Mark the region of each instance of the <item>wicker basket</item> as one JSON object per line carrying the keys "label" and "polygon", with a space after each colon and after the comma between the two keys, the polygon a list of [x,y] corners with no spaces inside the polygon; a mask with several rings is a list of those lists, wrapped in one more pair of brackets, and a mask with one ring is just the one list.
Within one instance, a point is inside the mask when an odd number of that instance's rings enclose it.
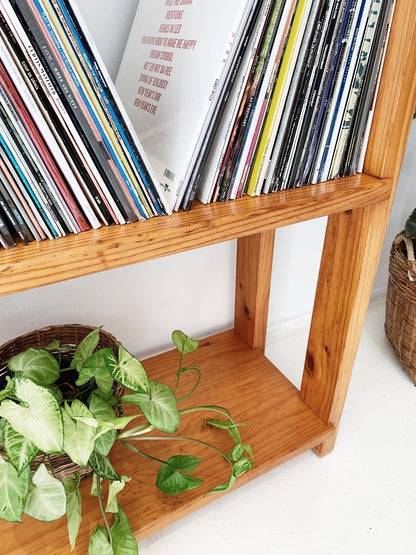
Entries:
{"label": "wicker basket", "polygon": [[[75,324],[49,326],[33,331],[11,340],[0,346],[0,384],[2,388],[5,385],[2,383],[9,371],[7,367],[7,361],[13,356],[23,352],[30,347],[39,348],[43,348],[53,340],[60,340],[61,344],[71,348],[65,352],[72,357],[77,346],[95,327]],[[74,471],[77,470],[83,478],[93,472],[90,468],[82,468],[75,464],[66,454],[50,456],[55,474],[61,480],[68,476],[72,476]],[[99,341],[96,349],[112,347],[116,354],[118,349],[118,342],[114,336],[107,332],[100,330]],[[41,462],[37,457],[32,464],[33,469]],[[121,394],[122,390],[121,385],[119,393]]]}
{"label": "wicker basket", "polygon": [[416,263],[412,241],[405,236],[404,232],[400,232],[393,241],[390,253],[389,272],[389,277],[386,300],[385,333],[394,351],[405,370],[416,385]]}

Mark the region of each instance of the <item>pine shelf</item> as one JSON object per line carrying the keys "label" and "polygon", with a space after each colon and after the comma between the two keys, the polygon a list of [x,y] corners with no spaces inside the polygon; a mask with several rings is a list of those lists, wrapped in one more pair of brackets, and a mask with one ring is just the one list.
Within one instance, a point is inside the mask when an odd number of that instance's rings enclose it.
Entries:
{"label": "pine shelf", "polygon": [[[192,210],[140,223],[91,231],[49,242],[35,243],[0,252],[0,296],[233,239],[237,239],[237,256],[234,329],[203,340],[194,358],[203,370],[203,380],[197,392],[201,399],[226,405],[238,421],[246,422],[244,441],[253,443],[256,460],[255,468],[241,478],[240,485],[310,448],[323,456],[333,448],[365,317],[416,101],[416,1],[397,0],[363,174],[277,194],[203,206],[197,204]],[[264,356],[275,228],[322,216],[327,216],[327,225],[300,390],[296,389]],[[131,482],[120,500],[134,527],[138,540],[215,499],[196,490],[178,498],[167,498],[153,487],[144,485],[153,483],[154,469],[151,464],[143,468],[135,455],[119,447],[115,453],[115,466],[122,474],[144,476]],[[65,520],[47,524],[32,521],[30,526],[0,522],[0,551],[6,553],[69,553]],[[169,380],[176,367],[175,354],[169,352],[143,362],[149,373],[155,379]],[[84,509],[84,522],[76,553],[85,553],[90,531],[94,528],[98,515],[94,500],[88,500]],[[227,471],[222,460],[213,460],[204,466],[207,490],[214,485],[213,476]],[[90,480],[84,480],[81,487],[88,493]],[[209,435],[210,429],[204,427],[197,431]],[[185,418],[183,434],[190,433]],[[167,446],[161,442],[162,455]]]}
{"label": "pine shelf", "polygon": [[206,206],[196,203],[192,210],[133,224],[103,228],[51,241],[33,242],[25,246],[21,245],[0,254],[0,296],[135,263],[266,231],[305,220],[367,205],[388,199],[391,193],[391,182],[363,174],[352,177],[258,198],[245,197],[232,202],[218,203]]}
{"label": "pine shelf", "polygon": [[[299,398],[299,392],[264,356],[261,351],[251,349],[231,330],[202,340],[197,352],[187,356],[187,364],[199,363],[204,376],[191,404],[210,402],[227,406],[237,421],[248,425],[240,429],[245,442],[253,444],[256,460],[255,468],[236,483],[241,485],[295,456],[317,445],[334,434],[336,429],[331,425],[325,425]],[[219,495],[203,496],[210,488],[227,479],[228,466],[220,456],[211,453],[198,475],[205,480],[201,490],[195,490],[180,496],[172,498],[155,491],[154,482],[159,465],[144,461],[137,455],[118,445],[117,451],[112,454],[112,461],[121,474],[131,475],[133,479],[120,498],[120,503],[127,512],[132,523],[140,523],[134,531],[139,540],[216,499]],[[55,553],[70,553],[66,541],[66,522],[62,520],[49,524],[41,524],[33,521],[33,527],[1,524],[0,551],[6,553],[17,551],[31,553],[49,553],[52,545]],[[171,351],[143,362],[150,377],[172,383],[177,363],[177,352]],[[95,526],[94,518],[100,518],[96,500],[89,498],[90,479],[85,479],[82,484],[87,502],[84,509],[88,517],[82,530],[76,553],[85,553],[89,535]],[[174,446],[162,442],[156,446],[152,444],[152,454],[163,458],[182,450],[202,457],[207,456],[207,449],[180,444]],[[209,440],[212,430],[202,425],[196,430],[189,429],[185,416],[181,435],[196,435],[200,438]],[[226,450],[232,446],[227,438],[228,434],[224,434],[221,447]],[[139,442],[138,448],[146,451],[148,442]],[[205,417],[216,417],[211,413],[205,413]],[[238,380],[238,396],[234,385]],[[214,433],[218,446],[218,433]],[[184,401],[181,408],[187,407]]]}

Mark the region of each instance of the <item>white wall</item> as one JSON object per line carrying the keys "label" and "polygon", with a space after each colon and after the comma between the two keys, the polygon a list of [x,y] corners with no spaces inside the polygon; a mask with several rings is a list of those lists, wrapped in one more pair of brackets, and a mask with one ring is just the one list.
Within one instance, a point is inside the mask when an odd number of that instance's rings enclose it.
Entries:
{"label": "white wall", "polygon": [[[0,298],[0,343],[33,329],[55,323],[85,323],[103,326],[117,336],[125,345],[141,357],[169,346],[171,330],[179,328],[196,337],[229,327],[233,318],[233,302],[235,271],[235,242],[229,242],[174,256],[53,285]],[[278,230],[276,236],[276,250],[269,315],[269,328],[274,329],[304,318],[311,311],[325,224],[325,218]],[[114,77],[124,46],[124,41],[138,0],[79,0],[79,4],[110,72]],[[412,192],[416,161],[412,155],[416,148],[416,132],[413,127],[409,150],[403,169],[391,223],[375,288],[377,295],[384,292],[387,281],[386,253],[396,231],[400,230],[408,213],[416,202],[416,195]]]}
{"label": "white wall", "polygon": [[411,128],[407,146],[394,201],[386,234],[383,248],[373,290],[374,294],[382,293],[386,290],[388,279],[388,266],[390,247],[394,238],[400,231],[404,229],[404,225],[407,218],[416,206],[416,189],[415,185],[416,167],[416,121],[414,121]]}

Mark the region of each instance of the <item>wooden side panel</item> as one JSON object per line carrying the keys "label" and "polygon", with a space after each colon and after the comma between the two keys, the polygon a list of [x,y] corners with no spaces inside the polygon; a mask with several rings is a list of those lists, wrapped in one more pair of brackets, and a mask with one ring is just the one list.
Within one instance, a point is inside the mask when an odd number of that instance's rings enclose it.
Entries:
{"label": "wooden side panel", "polygon": [[234,327],[237,334],[250,346],[264,351],[265,347],[271,274],[272,268],[274,240],[275,233],[274,230],[256,234],[238,240],[236,276],[235,315]]}
{"label": "wooden side panel", "polygon": [[[343,212],[329,217],[319,276],[301,389],[301,398],[326,424],[330,423],[337,427],[339,423],[345,400],[364,322],[378,262],[388,217],[389,203],[384,202],[355,210]],[[317,453],[324,455],[331,450],[335,440],[318,446]]]}

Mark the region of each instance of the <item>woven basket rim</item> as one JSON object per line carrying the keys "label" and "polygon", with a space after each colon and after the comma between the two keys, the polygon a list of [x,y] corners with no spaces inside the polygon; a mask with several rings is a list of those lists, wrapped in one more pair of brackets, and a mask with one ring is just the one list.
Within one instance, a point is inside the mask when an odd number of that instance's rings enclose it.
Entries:
{"label": "woven basket rim", "polygon": [[107,337],[112,339],[115,342],[113,343],[118,345],[118,340],[109,332],[103,329],[99,326],[95,326],[88,324],[66,323],[68,324],[54,324],[32,330],[20,335],[13,338],[0,345],[0,351],[2,350],[10,344],[21,341],[26,338],[40,334],[47,334],[53,331],[63,329],[68,330],[72,328],[79,330],[86,330],[92,331],[98,328],[100,328],[100,336],[102,334]]}
{"label": "woven basket rim", "polygon": [[[7,362],[11,358],[10,353],[13,355],[24,351],[30,346],[41,348],[47,345],[51,340],[56,339],[65,338],[62,344],[71,346],[75,349],[80,340],[98,327],[84,324],[56,324],[33,330],[10,340],[0,346],[0,378],[4,377],[8,371]],[[72,476],[75,470],[80,472],[81,477],[89,476],[92,472],[91,467],[83,468],[80,467],[70,459],[67,453],[55,455],[50,455],[50,459],[53,465],[55,475],[61,479],[61,480],[68,476]],[[100,349],[104,346],[111,346],[116,349],[119,343],[117,339],[110,333],[100,328],[99,341],[96,349]],[[121,397],[123,387],[119,384],[120,390]]]}
{"label": "woven basket rim", "polygon": [[[8,361],[13,355],[21,353],[30,347],[43,348],[54,339],[62,340],[62,344],[75,347],[87,334],[101,326],[95,326],[84,324],[57,324],[40,328],[27,332],[9,340],[0,346],[0,376],[5,370]],[[117,350],[119,342],[112,334],[101,327],[97,349],[103,346],[111,346]]]}

